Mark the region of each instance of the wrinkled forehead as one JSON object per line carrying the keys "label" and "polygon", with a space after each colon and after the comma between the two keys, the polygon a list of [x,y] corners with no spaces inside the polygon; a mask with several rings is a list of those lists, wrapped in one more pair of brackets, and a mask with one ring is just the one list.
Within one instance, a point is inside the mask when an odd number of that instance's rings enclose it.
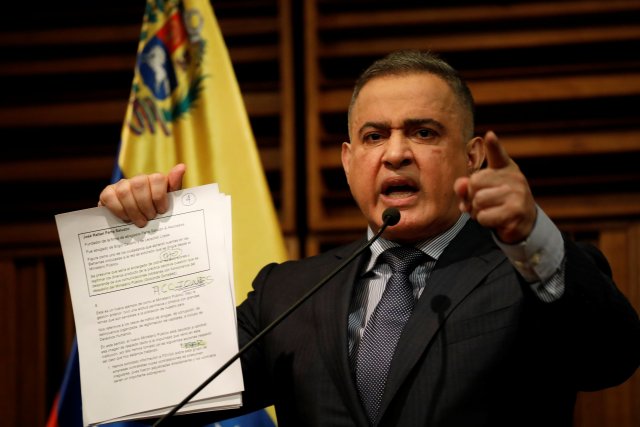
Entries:
{"label": "wrinkled forehead", "polygon": [[[383,111],[394,113],[405,111],[409,112],[420,107],[431,107],[433,112],[440,111],[452,116],[459,116],[461,120],[458,124],[465,129],[470,128],[471,117],[460,98],[446,80],[435,74],[423,72],[419,73],[414,72],[397,75],[388,75],[375,77],[365,83],[352,101],[349,110],[348,124],[350,137],[353,137],[354,126],[359,127],[362,121],[372,120],[372,117],[363,117],[373,113]],[[416,116],[405,118],[414,119],[425,118]]]}

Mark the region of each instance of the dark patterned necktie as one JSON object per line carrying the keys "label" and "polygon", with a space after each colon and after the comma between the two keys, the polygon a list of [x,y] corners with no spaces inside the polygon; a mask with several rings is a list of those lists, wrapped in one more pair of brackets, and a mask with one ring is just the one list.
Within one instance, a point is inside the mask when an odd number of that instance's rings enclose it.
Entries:
{"label": "dark patterned necktie", "polygon": [[375,422],[384,391],[387,375],[396,346],[404,326],[412,311],[414,304],[414,299],[412,286],[409,280],[409,276],[416,267],[427,259],[427,255],[413,247],[395,247],[384,251],[379,258],[391,266],[392,274],[386,285],[380,301],[371,316],[365,328],[363,336],[359,346],[356,362],[356,381],[359,393],[371,423]]}

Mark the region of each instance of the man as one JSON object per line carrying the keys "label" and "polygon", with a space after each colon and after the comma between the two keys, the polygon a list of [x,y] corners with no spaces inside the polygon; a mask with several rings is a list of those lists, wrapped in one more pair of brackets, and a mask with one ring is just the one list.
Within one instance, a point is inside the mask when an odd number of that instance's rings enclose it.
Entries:
{"label": "man", "polygon": [[[357,81],[349,110],[349,141],[342,144],[342,163],[353,195],[369,225],[369,237],[381,227],[383,210],[395,206],[402,214],[398,224],[387,229],[381,240],[328,283],[241,359],[245,378],[244,411],[275,404],[280,426],[556,426],[571,426],[576,391],[609,387],[625,381],[640,364],[640,325],[637,314],[613,283],[608,263],[595,248],[578,246],[565,238],[536,205],[525,178],[491,131],[483,137],[474,137],[473,99],[466,85],[449,65],[430,53],[401,50],[373,64]],[[366,240],[299,261],[267,265],[256,277],[253,291],[237,311],[241,346],[268,325]],[[138,176],[106,187],[99,202],[120,217],[141,226],[167,208],[167,192],[179,188],[185,165],[177,165],[166,175]],[[417,262],[399,279],[396,262],[402,264],[404,255],[392,257],[394,245]],[[410,293],[400,303],[391,288]],[[192,416],[190,422],[219,414]]]}

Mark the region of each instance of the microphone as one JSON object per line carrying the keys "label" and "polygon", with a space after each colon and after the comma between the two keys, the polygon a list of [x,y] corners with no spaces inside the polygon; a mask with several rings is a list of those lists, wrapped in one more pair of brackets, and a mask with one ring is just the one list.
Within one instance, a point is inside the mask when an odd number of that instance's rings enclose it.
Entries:
{"label": "microphone", "polygon": [[396,208],[388,208],[383,212],[382,217],[383,221],[383,225],[382,227],[386,228],[386,226],[393,226],[397,224],[400,220],[400,215],[401,217],[399,210]]}
{"label": "microphone", "polygon": [[398,209],[394,208],[386,208],[382,215],[383,224],[375,235],[326,276],[283,313],[247,343],[232,357],[226,362],[215,372],[179,403],[172,408],[168,413],[164,415],[153,424],[154,427],[158,426],[171,417],[212,381],[217,377],[238,359],[266,334],[273,329],[286,318],[325,284],[339,272],[375,242],[380,237],[387,227],[396,225],[400,219],[400,213]]}

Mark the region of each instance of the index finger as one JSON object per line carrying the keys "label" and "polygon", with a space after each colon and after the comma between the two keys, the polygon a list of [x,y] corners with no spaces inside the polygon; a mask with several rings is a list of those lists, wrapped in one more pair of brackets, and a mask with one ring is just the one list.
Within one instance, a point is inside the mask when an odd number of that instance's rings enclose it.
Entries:
{"label": "index finger", "polygon": [[107,208],[115,215],[124,221],[130,221],[130,220],[121,202],[118,198],[115,191],[115,184],[111,184],[106,187],[103,190],[100,194],[99,199],[98,206],[103,206]]}
{"label": "index finger", "polygon": [[493,131],[488,131],[483,140],[487,161],[488,167],[492,169],[499,169],[507,167],[511,164],[511,159],[506,151],[499,141],[496,135]]}

